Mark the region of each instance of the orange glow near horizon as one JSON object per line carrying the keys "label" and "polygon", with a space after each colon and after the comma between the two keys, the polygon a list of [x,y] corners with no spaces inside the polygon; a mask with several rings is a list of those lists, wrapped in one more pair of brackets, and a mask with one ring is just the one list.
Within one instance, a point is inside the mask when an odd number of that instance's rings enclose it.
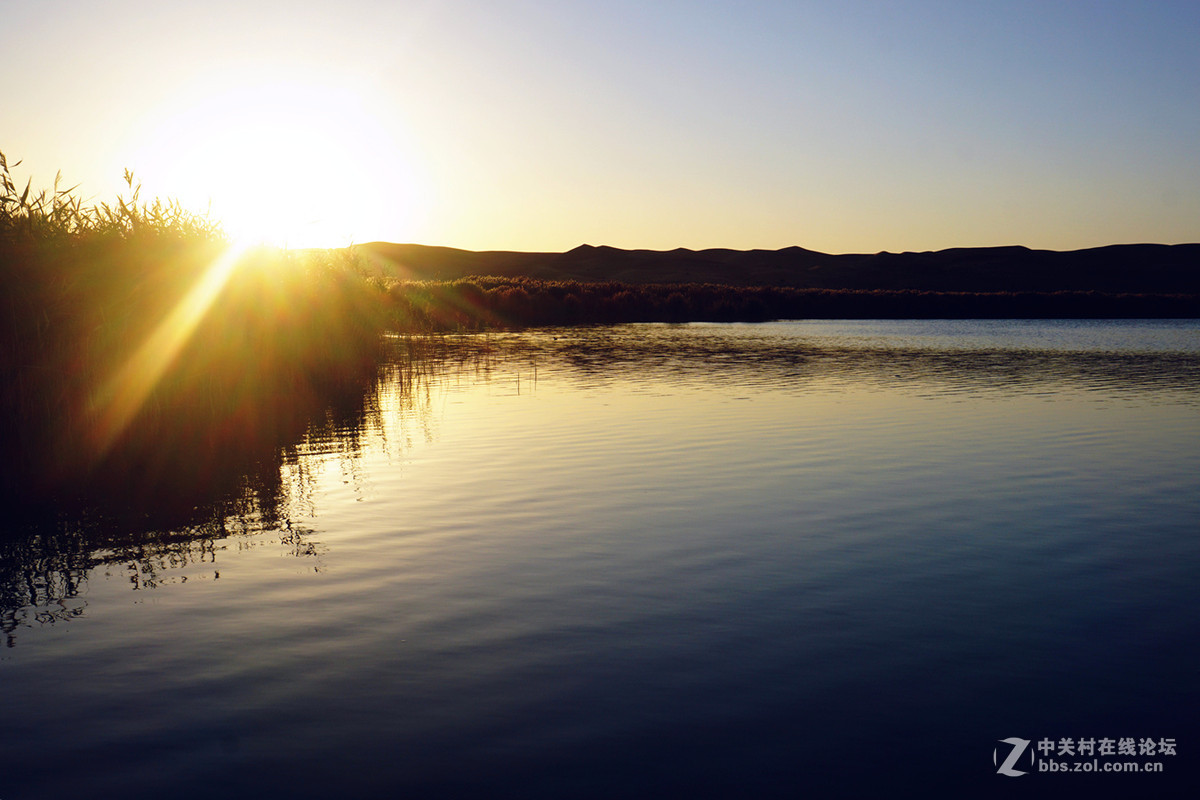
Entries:
{"label": "orange glow near horizon", "polygon": [[201,86],[181,90],[179,102],[147,114],[145,138],[133,144],[129,157],[135,173],[152,184],[150,194],[158,187],[190,209],[209,212],[237,243],[290,247],[338,247],[369,240],[381,230],[411,230],[420,212],[422,189],[403,132],[389,128],[373,114],[366,98],[351,89],[299,76],[255,80],[233,75],[213,78]]}

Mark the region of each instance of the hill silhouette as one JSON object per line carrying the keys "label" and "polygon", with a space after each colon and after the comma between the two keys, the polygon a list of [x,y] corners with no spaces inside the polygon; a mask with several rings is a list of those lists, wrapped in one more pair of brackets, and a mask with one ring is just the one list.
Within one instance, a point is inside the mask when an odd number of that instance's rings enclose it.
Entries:
{"label": "hill silhouette", "polygon": [[707,283],[734,286],[770,286],[808,289],[958,292],[1038,292],[1091,291],[1112,293],[1200,294],[1200,244],[1125,244],[1070,251],[1036,250],[1021,246],[946,249],[942,251],[835,255],[794,247],[777,250],[679,249],[667,251],[625,250],[607,246],[582,245],[566,252],[473,251],[421,245],[374,242],[355,247],[380,277],[414,280],[449,281],[472,276],[520,277],[551,281],[614,282],[633,284]]}

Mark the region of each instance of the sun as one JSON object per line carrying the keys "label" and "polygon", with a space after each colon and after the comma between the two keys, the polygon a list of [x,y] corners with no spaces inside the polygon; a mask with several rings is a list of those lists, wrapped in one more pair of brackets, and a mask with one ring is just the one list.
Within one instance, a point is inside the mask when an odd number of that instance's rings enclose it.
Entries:
{"label": "sun", "polygon": [[169,107],[157,109],[145,127],[149,133],[132,147],[133,168],[151,194],[176,198],[188,209],[210,212],[236,241],[292,247],[338,247],[373,239],[411,241],[422,213],[422,185],[409,136],[381,113],[386,106],[352,87],[296,77],[248,81],[242,76],[187,89]]}

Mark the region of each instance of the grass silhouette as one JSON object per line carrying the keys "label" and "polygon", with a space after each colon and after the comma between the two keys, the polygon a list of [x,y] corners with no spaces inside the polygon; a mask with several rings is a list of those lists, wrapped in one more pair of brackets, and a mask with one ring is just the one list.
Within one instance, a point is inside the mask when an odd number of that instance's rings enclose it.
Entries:
{"label": "grass silhouette", "polygon": [[0,362],[7,378],[0,390],[0,410],[7,422],[3,430],[3,496],[22,500],[64,490],[147,498],[214,481],[222,474],[303,432],[304,425],[331,403],[353,402],[373,380],[384,321],[381,286],[356,272],[353,255],[337,251],[237,250],[213,220],[186,211],[175,201],[142,202],[132,173],[125,172],[129,193],[108,204],[85,205],[71,188],[37,192],[14,183],[8,161],[0,154]]}
{"label": "grass silhouette", "polygon": [[750,322],[783,319],[961,318],[1153,318],[1193,317],[1200,313],[1200,297],[1190,294],[1111,293],[1089,291],[1023,292],[947,292],[904,290],[841,290],[764,286],[555,281],[518,277],[475,277],[446,281],[396,281],[388,286],[390,326],[402,330],[477,330],[500,327],[647,322]]}

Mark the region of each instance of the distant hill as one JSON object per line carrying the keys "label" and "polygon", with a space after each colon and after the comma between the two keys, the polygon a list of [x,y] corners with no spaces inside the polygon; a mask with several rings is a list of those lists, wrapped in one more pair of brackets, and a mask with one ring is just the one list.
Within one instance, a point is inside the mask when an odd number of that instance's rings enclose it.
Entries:
{"label": "distant hill", "polygon": [[710,283],[737,286],[772,286],[821,289],[912,290],[947,292],[1048,291],[1087,291],[1143,293],[1200,293],[1200,244],[1126,244],[1071,251],[1034,250],[1021,246],[947,249],[943,251],[834,255],[793,247],[777,250],[624,250],[606,246],[584,245],[563,253],[476,251],[418,245],[375,242],[357,246],[380,276],[418,280],[450,280],[472,276],[522,277],[586,282],[659,283]]}

